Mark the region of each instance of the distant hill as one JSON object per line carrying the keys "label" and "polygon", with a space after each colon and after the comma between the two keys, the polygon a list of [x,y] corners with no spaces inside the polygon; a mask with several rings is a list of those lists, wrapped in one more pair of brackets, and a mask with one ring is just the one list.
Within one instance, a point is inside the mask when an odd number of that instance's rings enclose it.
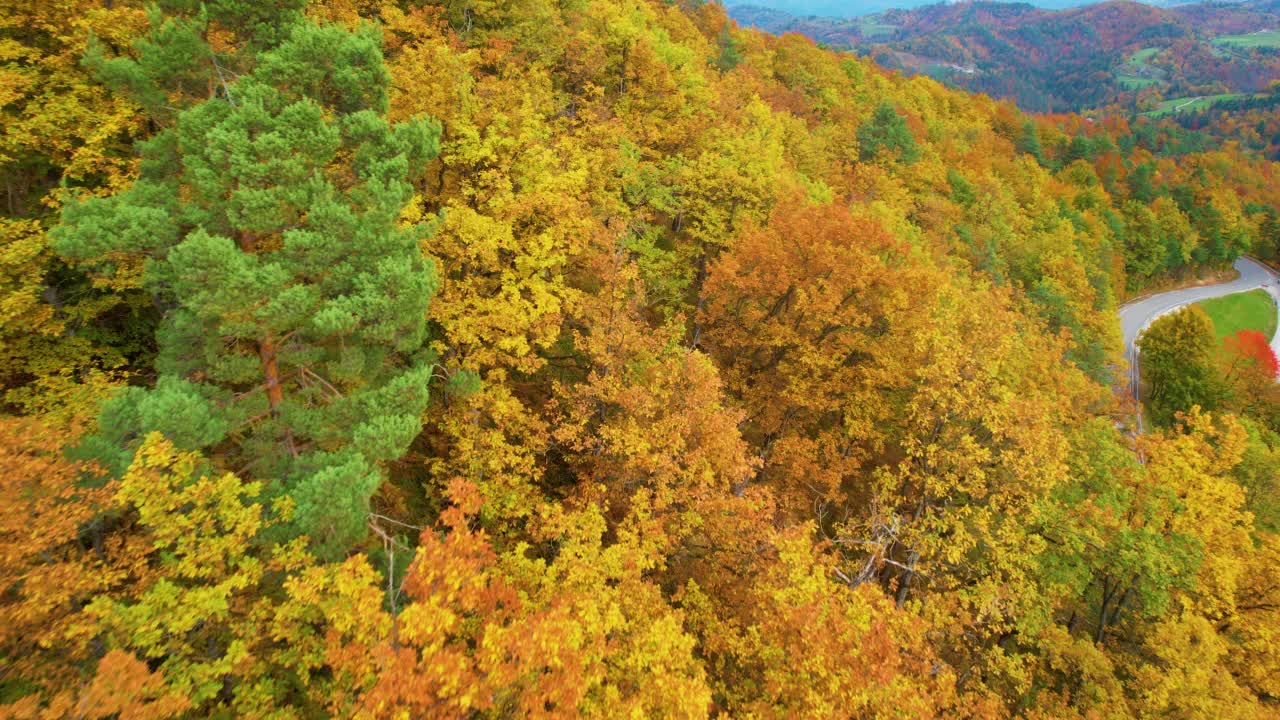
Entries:
{"label": "distant hill", "polygon": [[851,18],[799,16],[760,6],[731,6],[731,15],[741,23],[776,33],[798,32],[830,46],[852,48],[891,68],[934,76],[956,86],[1016,100],[1025,109],[1037,111],[1071,111],[1108,106],[1126,107],[1136,112],[1167,113],[1176,108],[1196,109],[1213,99],[1243,99],[1266,90],[1271,81],[1280,79],[1280,0],[1234,3],[1214,2],[1161,7],[1122,0],[1062,10],[1049,10],[1022,3],[970,2],[931,5],[905,10],[892,10]]}
{"label": "distant hill", "polygon": [[[813,16],[847,18],[856,17],[892,9],[908,9],[930,4],[937,0],[755,0],[752,4],[786,13],[795,16]],[[1036,0],[1030,4],[1040,8],[1053,9],[1063,9],[1091,4],[1098,0]],[[1197,0],[1146,0],[1147,4],[1164,7],[1168,7],[1186,4]],[[1225,2],[1239,2],[1244,0],[1221,0]],[[730,1],[731,5],[738,4]]]}

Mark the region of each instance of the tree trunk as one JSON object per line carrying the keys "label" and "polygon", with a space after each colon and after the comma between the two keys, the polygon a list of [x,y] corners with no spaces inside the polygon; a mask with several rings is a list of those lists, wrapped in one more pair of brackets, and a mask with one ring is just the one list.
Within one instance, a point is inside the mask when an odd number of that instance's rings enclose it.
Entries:
{"label": "tree trunk", "polygon": [[258,346],[263,375],[270,409],[273,415],[278,414],[279,407],[283,401],[283,393],[279,378],[279,373],[276,356],[277,348],[274,340],[269,333],[259,341]]}
{"label": "tree trunk", "polygon": [[[280,406],[283,402],[283,393],[277,359],[278,349],[275,339],[269,331],[257,341],[259,357],[270,411],[273,417],[278,416]],[[238,234],[238,246],[243,253],[251,254],[255,252],[257,239],[251,232],[243,231]],[[296,450],[291,429],[285,428],[285,441],[290,453],[296,456]]]}

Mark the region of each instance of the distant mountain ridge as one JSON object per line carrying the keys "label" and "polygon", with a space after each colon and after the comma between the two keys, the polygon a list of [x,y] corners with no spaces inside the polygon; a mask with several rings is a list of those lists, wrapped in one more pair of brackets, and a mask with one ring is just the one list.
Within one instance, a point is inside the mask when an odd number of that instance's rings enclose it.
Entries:
{"label": "distant mountain ridge", "polygon": [[[730,2],[725,3],[732,8],[736,6],[753,6],[797,17],[816,17],[853,18],[893,10],[912,9],[937,2],[937,0],[748,0],[744,2]],[[1043,9],[1064,9],[1094,4],[1099,0],[1035,0],[1026,4]],[[1195,3],[1202,0],[1141,0],[1146,4],[1159,7],[1171,7]],[[1013,4],[1021,4],[1027,0],[993,0]],[[1218,0],[1222,3],[1248,2],[1246,0]],[[957,3],[969,0],[952,0]]]}
{"label": "distant mountain ridge", "polygon": [[1182,100],[1247,96],[1265,91],[1270,82],[1280,78],[1280,0],[1199,3],[1163,7],[1126,0],[1117,0],[1061,10],[1049,10],[1022,3],[980,1],[937,4],[848,18],[802,17],[759,6],[731,6],[730,13],[738,22],[775,33],[798,32],[830,46],[851,48],[874,57],[884,66],[934,76],[956,86],[1014,100],[1032,111],[1072,111],[1118,105],[1140,112],[1165,112]]}

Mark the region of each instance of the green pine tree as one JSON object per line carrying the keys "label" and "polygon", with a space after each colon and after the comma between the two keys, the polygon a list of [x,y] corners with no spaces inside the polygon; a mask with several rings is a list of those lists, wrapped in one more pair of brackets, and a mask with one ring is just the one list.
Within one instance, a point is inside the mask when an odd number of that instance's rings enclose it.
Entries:
{"label": "green pine tree", "polygon": [[905,121],[890,104],[883,103],[876,108],[872,117],[860,126],[857,133],[860,147],[861,159],[867,162],[885,153],[892,155],[905,164],[910,164],[919,160],[919,149]]}
{"label": "green pine tree", "polygon": [[1072,138],[1065,149],[1065,154],[1063,164],[1067,165],[1080,160],[1089,160],[1093,153],[1093,149],[1088,138],[1079,135]]}
{"label": "green pine tree", "polygon": [[1043,149],[1041,144],[1037,127],[1033,122],[1027,121],[1024,125],[1016,146],[1017,152],[1028,154],[1034,158],[1038,164],[1044,165]]}
{"label": "green pine tree", "polygon": [[[260,51],[279,45],[302,15],[307,0],[162,0],[148,8],[151,33],[136,41],[133,56],[107,58],[103,45],[91,38],[85,61],[109,86],[132,97],[145,110],[153,123],[167,128],[178,113],[216,94],[225,93],[228,81],[251,69]],[[216,50],[207,40],[213,34],[219,38]]]}
{"label": "green pine tree", "polygon": [[1146,204],[1152,203],[1158,194],[1154,183],[1155,171],[1153,163],[1147,162],[1135,167],[1129,176],[1128,183],[1131,197],[1136,201]]}
{"label": "green pine tree", "polygon": [[[153,388],[130,388],[105,405],[96,444],[125,463],[133,443],[156,429],[184,448],[204,450],[232,469],[266,480],[296,502],[295,524],[325,553],[340,553],[364,536],[368,501],[383,480],[382,464],[400,457],[420,431],[433,364],[424,347],[428,304],[437,284],[435,270],[419,248],[428,228],[397,220],[414,193],[412,178],[438,151],[439,126],[426,118],[393,126],[386,120],[389,81],[376,28],[353,32],[300,21],[289,11],[278,15],[287,26],[274,33],[253,13],[255,37],[281,38],[275,46],[235,58],[244,72],[234,79],[210,63],[202,39],[180,29],[218,20],[211,5],[198,20],[165,21],[139,49],[139,61],[109,60],[114,73],[140,87],[161,87],[146,70],[156,52],[172,70],[175,54],[189,56],[191,69],[171,75],[190,88],[193,73],[206,72],[214,96],[175,113],[171,124],[142,146],[140,178],[122,194],[70,205],[55,236],[57,250],[79,261],[105,260],[120,253],[146,256],[146,286],[165,313],[158,337],[157,381]],[[243,12],[246,3],[226,2],[220,4]]]}

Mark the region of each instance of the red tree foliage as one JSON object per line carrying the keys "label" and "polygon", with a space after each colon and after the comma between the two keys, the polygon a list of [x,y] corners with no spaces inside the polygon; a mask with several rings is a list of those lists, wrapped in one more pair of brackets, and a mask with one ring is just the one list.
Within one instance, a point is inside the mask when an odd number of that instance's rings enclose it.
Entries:
{"label": "red tree foliage", "polygon": [[1266,337],[1261,332],[1254,330],[1242,330],[1227,338],[1224,342],[1231,353],[1253,361],[1259,371],[1272,378],[1276,377],[1280,364]]}

